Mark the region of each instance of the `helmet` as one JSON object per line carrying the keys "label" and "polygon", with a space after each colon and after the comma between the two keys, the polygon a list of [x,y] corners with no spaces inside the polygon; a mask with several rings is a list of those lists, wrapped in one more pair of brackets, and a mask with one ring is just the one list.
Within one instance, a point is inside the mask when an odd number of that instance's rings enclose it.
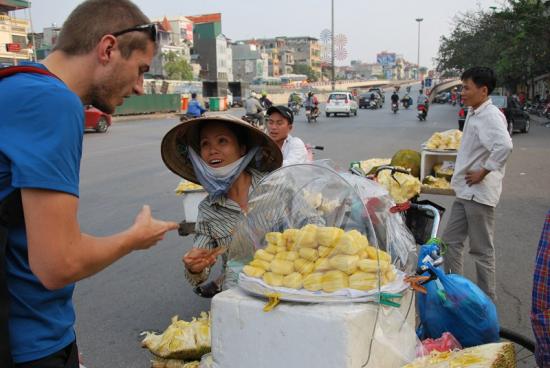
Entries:
{"label": "helmet", "polygon": [[261,95],[263,96],[261,97],[267,97],[267,92],[263,91],[262,91]]}
{"label": "helmet", "polygon": [[314,93],[310,91],[309,93],[308,91],[308,95],[309,97],[313,96]]}

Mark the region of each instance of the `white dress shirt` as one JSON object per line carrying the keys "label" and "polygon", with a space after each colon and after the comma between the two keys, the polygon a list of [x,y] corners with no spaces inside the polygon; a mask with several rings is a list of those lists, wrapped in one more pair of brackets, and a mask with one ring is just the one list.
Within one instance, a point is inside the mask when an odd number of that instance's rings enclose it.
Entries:
{"label": "white dress shirt", "polygon": [[282,166],[286,166],[296,164],[300,164],[309,162],[307,155],[307,150],[305,145],[303,141],[299,138],[288,135],[283,144],[282,149],[283,158],[283,162]]}
{"label": "white dress shirt", "polygon": [[[470,108],[465,122],[462,140],[458,153],[455,166],[455,171],[450,184],[455,191],[457,198],[475,201],[482,204],[494,207],[498,204],[502,188],[502,182],[505,172],[505,164],[513,148],[512,141],[507,129],[507,121],[503,113],[488,99],[475,110]],[[482,167],[491,172],[479,183],[468,187],[465,177],[468,171],[479,171]]]}

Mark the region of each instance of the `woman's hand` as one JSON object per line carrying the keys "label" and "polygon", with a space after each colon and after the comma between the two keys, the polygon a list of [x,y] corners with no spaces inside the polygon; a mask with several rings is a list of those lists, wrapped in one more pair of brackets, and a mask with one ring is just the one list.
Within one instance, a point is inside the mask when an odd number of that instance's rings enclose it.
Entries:
{"label": "woman's hand", "polygon": [[202,272],[206,268],[211,266],[215,264],[217,256],[223,253],[226,249],[222,247],[218,247],[213,249],[193,248],[184,255],[182,260],[186,267],[190,272],[195,274]]}

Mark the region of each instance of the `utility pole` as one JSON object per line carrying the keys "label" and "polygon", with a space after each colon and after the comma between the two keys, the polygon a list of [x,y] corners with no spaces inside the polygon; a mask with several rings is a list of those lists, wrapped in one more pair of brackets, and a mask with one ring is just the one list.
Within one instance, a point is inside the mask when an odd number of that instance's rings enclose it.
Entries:
{"label": "utility pole", "polygon": [[417,79],[420,80],[420,24],[423,20],[423,18],[416,18],[416,20],[418,23],[418,42],[417,61]]}
{"label": "utility pole", "polygon": [[31,56],[32,61],[36,62],[37,61],[36,48],[35,31],[34,33],[32,18],[32,12],[31,7],[32,9],[32,4],[29,0],[29,9],[28,7],[29,14],[29,18],[31,31],[32,39],[32,58]]}
{"label": "utility pole", "polygon": [[335,51],[334,34],[335,36],[334,29],[334,0],[331,0],[332,7],[331,26],[331,52],[332,82],[332,91],[335,91]]}

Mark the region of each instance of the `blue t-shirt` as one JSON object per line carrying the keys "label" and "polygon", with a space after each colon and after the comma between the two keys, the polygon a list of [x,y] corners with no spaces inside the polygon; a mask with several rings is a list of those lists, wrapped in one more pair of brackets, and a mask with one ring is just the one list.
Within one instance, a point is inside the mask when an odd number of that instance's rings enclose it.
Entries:
{"label": "blue t-shirt", "polygon": [[191,115],[195,117],[199,117],[206,111],[200,104],[196,99],[192,99],[189,103],[188,107],[187,114]]}
{"label": "blue t-shirt", "polygon": [[[0,79],[0,199],[4,198],[16,188],[36,188],[64,192],[78,197],[80,164],[84,126],[84,114],[82,102],[63,82],[54,77],[37,74],[20,73]],[[10,229],[8,236],[7,257],[7,276],[10,299],[9,325],[10,329],[10,344],[15,363],[25,362],[45,357],[65,347],[75,339],[74,324],[75,316],[72,300],[74,284],[52,291],[46,289],[30,269],[25,228],[21,227]],[[41,64],[30,64],[43,68]]]}

